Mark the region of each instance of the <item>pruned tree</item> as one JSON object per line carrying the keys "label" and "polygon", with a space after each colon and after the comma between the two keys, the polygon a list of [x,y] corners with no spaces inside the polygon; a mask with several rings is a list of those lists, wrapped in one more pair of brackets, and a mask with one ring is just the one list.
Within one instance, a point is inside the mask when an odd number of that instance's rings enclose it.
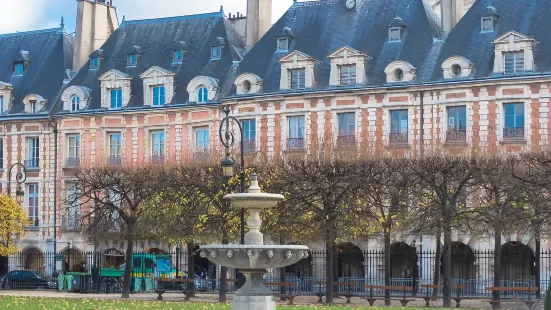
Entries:
{"label": "pruned tree", "polygon": [[432,200],[426,205],[437,208],[425,208],[423,212],[437,212],[440,217],[439,222],[433,224],[441,226],[444,238],[443,247],[443,280],[444,292],[443,297],[444,307],[451,307],[451,254],[452,232],[453,227],[461,212],[458,205],[458,201],[464,190],[470,186],[477,172],[477,168],[474,162],[474,158],[459,156],[432,156],[419,159],[412,162],[411,167],[412,171],[416,176],[420,183],[428,192],[425,196]]}
{"label": "pruned tree", "polygon": [[108,237],[118,236],[127,243],[125,256],[126,260],[126,267],[124,272],[122,298],[129,298],[132,267],[132,258],[134,241],[143,240],[152,234],[152,224],[146,215],[149,211],[148,203],[166,188],[164,181],[167,181],[165,170],[158,166],[124,167],[110,167],[82,168],[74,170],[73,183],[75,188],[72,195],[68,196],[69,205],[80,206],[82,216],[81,220],[87,234],[101,237],[102,235]]}
{"label": "pruned tree", "polygon": [[19,251],[15,241],[24,231],[25,226],[29,223],[27,215],[23,209],[11,196],[4,194],[0,194],[0,256],[7,256],[15,253]]}

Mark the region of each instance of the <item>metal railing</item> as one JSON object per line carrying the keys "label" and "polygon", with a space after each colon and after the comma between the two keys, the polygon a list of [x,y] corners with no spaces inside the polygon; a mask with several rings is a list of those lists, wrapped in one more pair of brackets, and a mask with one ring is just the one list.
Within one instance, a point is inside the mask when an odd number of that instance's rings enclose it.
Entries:
{"label": "metal railing", "polygon": [[467,134],[465,129],[459,130],[454,130],[448,130],[446,133],[446,143],[455,144],[459,144],[466,143],[466,140]]}
{"label": "metal railing", "polygon": [[165,156],[163,155],[152,155],[151,158],[151,162],[157,164],[161,164],[165,162]]}
{"label": "metal railing", "polygon": [[39,158],[32,158],[34,159],[29,159],[24,161],[24,164],[27,169],[39,169]]}
{"label": "metal railing", "polygon": [[256,141],[254,140],[244,140],[243,143],[244,143],[243,145],[244,149],[244,153],[252,153],[256,152]]}
{"label": "metal railing", "polygon": [[504,128],[503,131],[503,136],[505,140],[521,140],[525,138],[525,128],[523,127],[510,127],[508,128]]}
{"label": "metal railing", "polygon": [[408,134],[406,133],[390,133],[389,136],[389,141],[390,145],[408,145]]}
{"label": "metal railing", "polygon": [[112,156],[108,157],[108,164],[112,166],[118,166],[122,165],[122,157],[120,156]]}
{"label": "metal railing", "polygon": [[78,157],[70,157],[66,158],[66,167],[71,168],[78,167],[80,164],[80,158]]}
{"label": "metal railing", "polygon": [[303,150],[305,147],[305,139],[303,138],[288,138],[287,141],[287,149],[290,150]]}
{"label": "metal railing", "polygon": [[62,229],[65,231],[72,232],[81,230],[80,229],[80,225],[79,216],[70,216],[64,215],[62,218]]}
{"label": "metal railing", "polygon": [[356,140],[355,135],[352,135],[348,136],[338,136],[337,139],[337,148],[352,148],[356,146]]}

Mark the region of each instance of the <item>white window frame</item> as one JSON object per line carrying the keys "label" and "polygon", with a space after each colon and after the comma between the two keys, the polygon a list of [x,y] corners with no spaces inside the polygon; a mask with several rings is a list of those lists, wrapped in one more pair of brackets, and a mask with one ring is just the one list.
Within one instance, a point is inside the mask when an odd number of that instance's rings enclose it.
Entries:
{"label": "white window frame", "polygon": [[34,228],[38,228],[40,224],[39,209],[39,183],[27,183],[27,198],[26,200],[28,219],[31,224],[29,224],[29,227]]}
{"label": "white window frame", "polygon": [[[201,126],[199,127],[194,127],[193,129],[193,133],[194,149],[196,153],[200,153],[209,152],[210,148],[210,130],[209,126]],[[199,145],[199,137],[198,135],[200,132],[205,133],[206,131],[206,142],[205,139],[204,140],[205,136],[203,133],[201,144],[203,145]]]}
{"label": "white window frame", "polygon": [[[521,51],[515,51],[503,52],[503,70],[504,74],[513,74],[523,72],[525,67],[525,59],[524,50],[519,50]],[[513,71],[511,72],[507,72],[506,61],[507,55],[512,55],[513,57]],[[522,55],[522,71],[517,71],[517,67],[518,63],[517,57],[519,56]]]}
{"label": "white window frame", "polygon": [[[288,73],[289,79],[289,89],[292,90],[301,90],[306,88],[306,68],[292,68],[294,69],[289,69],[289,75]],[[293,87],[294,72],[301,72],[303,73],[298,75],[298,83],[297,87]],[[302,76],[302,80],[300,80],[301,75]]]}
{"label": "white window frame", "polygon": [[27,159],[29,163],[27,164],[27,168],[34,169],[35,169],[39,168],[40,164],[40,138],[35,136],[36,137],[28,137],[27,140]]}
{"label": "white window frame", "polygon": [[[388,36],[389,34],[388,41],[391,42],[401,42],[402,30],[400,27],[391,27],[390,26]],[[397,36],[395,35],[397,32]]]}
{"label": "white window frame", "polygon": [[[120,132],[110,132],[107,134],[108,150],[108,154],[109,158],[121,158],[122,156],[122,133]],[[113,136],[114,137],[118,136],[118,143],[116,143],[117,141],[113,140]],[[114,146],[115,148],[115,154],[112,152],[113,148]],[[114,144],[112,143],[115,142]]]}
{"label": "white window frame", "polygon": [[[343,65],[339,65],[339,85],[344,86],[356,85],[357,77],[357,65],[355,64],[347,64]],[[345,78],[348,82],[349,83],[343,84],[343,69],[346,68],[347,74],[346,78]],[[354,73],[352,77],[351,75],[351,68],[353,68]]]}
{"label": "white window frame", "polygon": [[[151,130],[150,133],[151,148],[150,152],[152,158],[156,158],[158,160],[164,160],[164,159],[166,155],[166,131],[164,130]],[[155,140],[155,138],[158,134],[163,139],[159,139],[158,144]],[[155,151],[158,150],[158,152]]]}

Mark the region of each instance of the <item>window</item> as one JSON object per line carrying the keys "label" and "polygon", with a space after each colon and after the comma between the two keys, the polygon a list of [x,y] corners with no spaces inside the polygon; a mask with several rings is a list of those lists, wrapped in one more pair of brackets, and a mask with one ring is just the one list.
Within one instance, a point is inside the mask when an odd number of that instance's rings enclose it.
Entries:
{"label": "window", "polygon": [[121,156],[121,133],[110,133],[109,136],[109,157],[112,158],[120,158]]}
{"label": "window", "polygon": [[390,138],[390,144],[407,144],[408,140],[408,110],[394,110],[390,112],[391,119]]}
{"label": "window", "polygon": [[278,38],[277,43],[277,51],[288,51],[289,46],[289,42],[288,38]]}
{"label": "window", "polygon": [[163,131],[155,131],[151,133],[152,147],[152,159],[155,161],[162,161],[164,160],[165,150],[165,132]]}
{"label": "window", "polygon": [[389,41],[401,41],[401,29],[399,28],[390,28],[389,31]]}
{"label": "window", "polygon": [[39,139],[38,137],[27,138],[28,153],[27,154],[27,160],[25,164],[28,168],[35,169],[39,167],[40,150],[40,146]]}
{"label": "window", "polygon": [[255,149],[256,139],[256,121],[253,119],[249,120],[244,120],[242,121],[244,144],[244,152],[255,152],[256,148]]}
{"label": "window", "polygon": [[398,68],[394,72],[394,77],[395,81],[402,81],[404,77],[404,73],[403,70]]}
{"label": "window", "polygon": [[301,69],[291,69],[289,75],[290,79],[290,83],[291,89],[304,89],[305,87],[305,69],[303,68]]}
{"label": "window", "polygon": [[207,152],[209,149],[209,128],[207,127],[203,127],[195,129],[195,151],[198,152]]}
{"label": "window", "polygon": [[27,185],[28,199],[28,219],[30,224],[29,224],[31,228],[38,228],[39,224],[38,209],[38,199],[39,195],[38,188],[38,184],[36,183],[32,183]]}
{"label": "window", "polygon": [[176,62],[182,62],[183,60],[183,51],[181,50],[175,50],[173,54],[173,61]]}
{"label": "window", "polygon": [[3,154],[4,156],[3,147],[3,139],[0,139],[0,170],[3,170],[4,168],[4,158]]}
{"label": "window", "polygon": [[454,64],[451,69],[452,75],[455,77],[461,76],[462,71],[462,67],[458,64]]}
{"label": "window", "polygon": [[14,75],[23,75],[25,70],[25,68],[24,63],[14,63],[14,67],[13,72],[14,70]]}
{"label": "window", "polygon": [[200,87],[198,93],[198,97],[197,102],[199,103],[203,103],[208,102],[208,89],[205,87]]}
{"label": "window", "polygon": [[222,48],[219,46],[214,46],[212,47],[211,48],[211,59],[216,59],[221,58]]}
{"label": "window", "polygon": [[0,114],[4,113],[4,97],[2,96],[0,96]]}
{"label": "window", "polygon": [[165,105],[165,87],[163,86],[154,86],[153,89],[153,106],[161,106]]}
{"label": "window", "polygon": [[67,138],[68,151],[67,156],[67,167],[73,167],[78,165],[80,161],[79,162],[80,148],[80,135],[69,135]]}
{"label": "window", "polygon": [[68,193],[66,198],[68,203],[67,208],[67,213],[62,220],[63,228],[67,230],[73,230],[78,227],[79,215],[79,204],[78,197],[79,197],[77,188],[75,184],[67,184],[66,192]]}
{"label": "window", "polygon": [[504,121],[504,139],[524,139],[524,103],[511,103],[509,104],[503,104],[505,117]]}
{"label": "window", "polygon": [[137,64],[137,55],[135,54],[130,54],[129,56],[128,54],[128,58],[127,65],[130,66],[136,66]]}
{"label": "window", "polygon": [[122,89],[113,89],[109,92],[111,92],[111,103],[110,108],[113,109],[117,109],[122,108]]}
{"label": "window", "polygon": [[37,103],[36,101],[31,101],[29,102],[30,106],[30,112],[33,113],[33,114],[38,112],[38,108]]}
{"label": "window", "polygon": [[505,74],[509,74],[523,72],[524,70],[524,51],[520,51],[518,52],[505,52],[504,55],[504,72]]}
{"label": "window", "polygon": [[305,120],[304,116],[292,116],[288,118],[289,133],[288,142],[288,148],[292,150],[293,149],[303,149],[305,146]]}
{"label": "window", "polygon": [[338,147],[353,146],[355,145],[355,113],[342,113],[338,115],[338,132],[337,145]]}
{"label": "window", "polygon": [[493,18],[491,17],[482,17],[481,22],[481,30],[484,31],[493,31]]}
{"label": "window", "polygon": [[95,57],[93,57],[92,59],[91,57],[90,65],[90,69],[98,69],[99,67],[99,58]]}
{"label": "window", "polygon": [[356,65],[342,65],[344,66],[340,66],[340,70],[339,74],[340,80],[340,85],[355,85],[356,83]]}
{"label": "window", "polygon": [[466,121],[467,123],[466,114],[466,106],[459,106],[455,107],[447,107],[447,125],[446,142],[466,142]]}
{"label": "window", "polygon": [[73,96],[71,100],[71,111],[78,111],[80,107],[80,97],[76,96]]}

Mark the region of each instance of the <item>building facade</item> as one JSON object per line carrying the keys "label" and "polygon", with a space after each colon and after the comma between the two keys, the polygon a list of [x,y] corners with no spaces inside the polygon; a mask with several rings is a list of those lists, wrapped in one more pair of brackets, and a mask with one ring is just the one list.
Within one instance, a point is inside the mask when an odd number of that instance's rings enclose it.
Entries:
{"label": "building facade", "polygon": [[[286,156],[350,148],[364,152],[410,156],[423,154],[477,152],[492,153],[546,150],[551,138],[549,113],[551,73],[551,38],[545,33],[551,7],[543,0],[476,0],[463,16],[456,1],[441,1],[441,20],[432,8],[435,4],[422,0],[364,1],[319,1],[297,2],[271,27],[265,27],[271,0],[249,0],[249,15],[227,18],[223,11],[196,15],[114,23],[114,7],[99,1],[80,0],[76,40],[61,29],[0,36],[12,50],[1,62],[0,90],[3,169],[2,188],[6,188],[10,175],[6,173],[13,163],[24,162],[28,170],[23,204],[36,224],[20,241],[20,247],[33,253],[53,250],[54,229],[59,251],[70,242],[75,250],[123,251],[125,244],[111,239],[92,244],[78,234],[78,212],[62,202],[71,188],[71,168],[77,165],[133,165],[154,162],[173,162],[215,151],[219,146],[220,105],[230,107],[232,114],[243,121],[247,152],[277,160]],[[493,237],[456,235],[454,241],[471,250],[493,249]],[[435,248],[434,236],[394,236],[393,242],[407,251],[416,240],[423,240],[425,250]],[[521,244],[533,250],[534,242],[529,230],[503,237],[503,244]],[[362,277],[375,262],[360,255],[348,276]],[[59,51],[46,58],[45,49],[33,51],[40,35]],[[349,240],[362,250],[383,248],[378,239],[365,241]],[[144,248],[173,249],[173,245],[153,241],[141,243]],[[105,8],[97,19],[86,12],[90,5]],[[96,38],[86,33],[87,24],[104,30]],[[312,265],[322,271],[320,257],[312,257]],[[29,47],[13,44],[14,40],[28,41]],[[48,77],[31,71],[47,68]],[[32,81],[18,84],[20,78],[32,77]],[[17,182],[11,182],[11,193],[15,192]],[[83,50],[90,55],[83,61]]]}

